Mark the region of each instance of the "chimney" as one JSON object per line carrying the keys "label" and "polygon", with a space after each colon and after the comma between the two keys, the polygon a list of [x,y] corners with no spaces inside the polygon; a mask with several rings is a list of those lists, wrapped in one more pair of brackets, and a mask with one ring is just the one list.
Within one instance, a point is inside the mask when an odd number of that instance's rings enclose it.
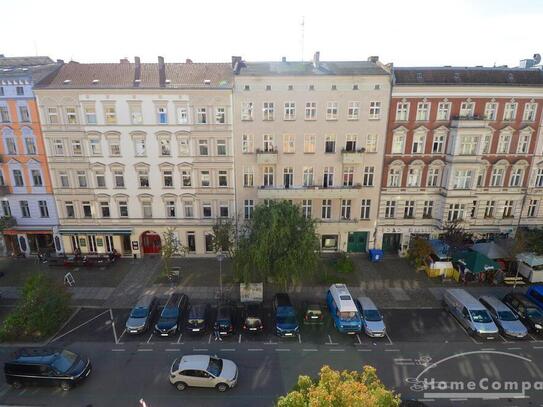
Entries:
{"label": "chimney", "polygon": [[231,57],[232,63],[232,69],[235,69],[237,64],[240,62],[241,62],[242,58],[241,56],[233,56]]}
{"label": "chimney", "polygon": [[59,64],[64,64],[64,60],[60,59],[58,59],[55,61]]}
{"label": "chimney", "polygon": [[159,56],[158,59],[159,82],[159,84],[160,87],[165,87],[166,81],[165,65],[163,57]]}
{"label": "chimney", "polygon": [[313,58],[313,65],[315,69],[318,69],[320,64],[320,52],[318,51],[316,51]]}
{"label": "chimney", "polygon": [[241,56],[232,56],[232,66],[233,72],[235,75],[239,74],[242,67],[245,67],[245,65],[243,61]]}
{"label": "chimney", "polygon": [[135,63],[134,83],[134,86],[139,86],[139,85],[141,81],[141,66],[140,57],[136,55],[134,59]]}
{"label": "chimney", "polygon": [[128,64],[129,62],[129,61],[126,57],[121,59],[120,58],[120,63],[123,64]]}
{"label": "chimney", "polygon": [[376,63],[379,61],[379,57],[377,56],[370,56],[368,59],[369,62]]}
{"label": "chimney", "polygon": [[190,64],[194,63],[193,62],[191,59],[187,58],[185,62],[185,63]]}
{"label": "chimney", "polygon": [[284,55],[281,59],[282,62],[286,62],[287,61],[285,56]]}

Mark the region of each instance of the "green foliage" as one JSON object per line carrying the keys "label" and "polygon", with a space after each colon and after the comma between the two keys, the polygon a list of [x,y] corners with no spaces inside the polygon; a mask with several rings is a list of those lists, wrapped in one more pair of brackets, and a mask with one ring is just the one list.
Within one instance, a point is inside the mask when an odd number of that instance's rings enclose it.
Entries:
{"label": "green foliage", "polygon": [[[524,250],[535,253],[537,255],[543,255],[543,229],[525,229],[516,233],[516,244],[521,246]],[[522,235],[519,238],[519,232]],[[522,243],[517,243],[520,241]]]}
{"label": "green foliage", "polygon": [[213,248],[216,253],[221,252],[229,257],[233,256],[235,248],[236,234],[236,230],[235,225],[232,219],[228,218],[218,218],[212,228],[213,232]]}
{"label": "green foliage", "polygon": [[44,274],[35,274],[26,281],[22,291],[22,295],[14,311],[9,314],[0,329],[0,340],[4,341],[17,340],[34,340],[41,339],[53,334],[67,318],[70,312],[69,307],[70,299],[70,295],[64,286],[55,282]]}
{"label": "green foliage", "polygon": [[337,272],[342,273],[350,273],[354,271],[354,264],[353,260],[349,257],[347,253],[343,252],[341,252],[338,259],[336,260],[335,264],[335,268]]}
{"label": "green foliage", "polygon": [[411,241],[410,247],[408,251],[408,258],[411,263],[418,269],[424,265],[425,260],[432,252],[432,248],[426,239],[416,238]]}
{"label": "green foliage", "polygon": [[455,252],[464,249],[469,246],[472,235],[465,230],[463,226],[463,222],[461,219],[459,219],[445,223],[443,228],[444,230],[442,237],[444,242],[449,246],[449,255],[451,255]]}
{"label": "green foliage", "polygon": [[10,228],[16,225],[16,220],[14,217],[8,216],[1,216],[0,219],[0,231]]}
{"label": "green foliage", "polygon": [[392,391],[386,389],[377,376],[375,368],[365,365],[362,372],[352,371],[336,371],[327,366],[323,366],[320,371],[318,380],[314,380],[307,376],[299,376],[297,384],[293,390],[285,396],[280,397],[277,403],[277,407],[381,407],[398,407],[401,401],[399,396]]}
{"label": "green foliage", "polygon": [[189,250],[184,246],[180,242],[175,228],[168,228],[163,234],[162,238],[161,247],[161,253],[164,264],[163,273],[166,278],[170,275],[170,261],[173,256],[184,256]]}
{"label": "green foliage", "polygon": [[255,209],[251,218],[241,232],[234,255],[234,269],[237,279],[244,283],[259,282],[269,278],[287,288],[290,284],[300,281],[304,276],[313,275],[319,261],[319,244],[315,229],[315,223],[313,219],[304,217],[299,207],[286,201],[277,202],[273,201],[266,205],[258,205]]}

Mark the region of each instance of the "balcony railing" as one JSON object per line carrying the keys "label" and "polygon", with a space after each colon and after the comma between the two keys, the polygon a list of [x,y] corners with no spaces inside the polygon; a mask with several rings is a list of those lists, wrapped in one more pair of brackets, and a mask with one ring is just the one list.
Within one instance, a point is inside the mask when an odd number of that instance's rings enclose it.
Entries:
{"label": "balcony railing", "polygon": [[350,186],[345,186],[341,185],[324,187],[319,185],[301,186],[285,185],[273,186],[261,185],[258,189],[258,197],[264,199],[272,199],[276,198],[295,199],[324,198],[356,198],[360,194],[359,190],[361,187],[360,183]]}
{"label": "balcony railing", "polygon": [[257,159],[257,164],[277,164],[277,157],[278,153],[277,149],[273,148],[275,149],[266,150],[256,149]]}

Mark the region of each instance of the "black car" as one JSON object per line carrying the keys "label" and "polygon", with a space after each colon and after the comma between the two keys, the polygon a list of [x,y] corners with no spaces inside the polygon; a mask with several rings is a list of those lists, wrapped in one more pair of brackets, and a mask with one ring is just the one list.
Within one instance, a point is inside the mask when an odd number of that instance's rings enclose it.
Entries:
{"label": "black car", "polygon": [[263,321],[263,312],[262,307],[260,303],[248,303],[244,305],[243,314],[243,328],[245,332],[252,333],[258,333],[262,332],[264,328]]}
{"label": "black car", "polygon": [[226,336],[230,335],[234,333],[234,313],[233,308],[229,305],[219,305],[215,322],[214,326],[214,330],[218,331],[220,336]]}
{"label": "black car", "polygon": [[206,332],[209,323],[210,313],[210,304],[192,304],[188,312],[188,317],[186,327],[187,332],[197,334]]}
{"label": "black car", "polygon": [[188,298],[186,295],[178,293],[172,293],[170,296],[160,315],[154,329],[155,333],[161,336],[165,336],[174,335],[181,330],[181,325],[186,314],[186,310],[188,305]]}
{"label": "black car", "polygon": [[320,325],[324,323],[324,314],[321,305],[317,304],[306,303],[304,306],[303,323],[307,325]]}
{"label": "black car", "polygon": [[509,293],[503,298],[503,302],[513,310],[517,314],[519,318],[529,330],[538,334],[543,334],[543,313],[537,306],[524,295],[519,293]]}
{"label": "black car", "polygon": [[66,391],[70,389],[89,375],[91,371],[91,363],[89,359],[66,349],[50,348],[26,348],[18,350],[14,355],[12,359],[4,364],[4,369],[6,382],[16,389],[20,389],[24,385],[59,386]]}

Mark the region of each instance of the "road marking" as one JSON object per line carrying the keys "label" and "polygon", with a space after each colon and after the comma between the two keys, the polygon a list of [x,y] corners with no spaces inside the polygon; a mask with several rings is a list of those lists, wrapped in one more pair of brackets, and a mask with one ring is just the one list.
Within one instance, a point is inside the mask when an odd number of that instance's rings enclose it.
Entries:
{"label": "road marking", "polygon": [[109,308],[110,315],[110,319],[113,320],[114,318],[113,313],[111,308]]}
{"label": "road marking", "polygon": [[110,349],[114,352],[124,352],[125,350],[126,349],[118,348],[112,348],[114,349]]}
{"label": "road marking", "polygon": [[210,332],[208,340],[208,344],[210,344],[212,335],[211,334]]}
{"label": "road marking", "polygon": [[511,350],[520,350],[523,348],[519,347],[509,347],[506,349]]}
{"label": "road marking", "polygon": [[67,332],[51,340],[49,343],[52,343],[65,336],[73,332],[81,327],[86,325],[103,315],[109,312],[109,310],[105,310],[105,311],[95,316],[89,320],[81,324]]}
{"label": "road marking", "polygon": [[332,342],[332,339],[330,335],[328,333],[328,336],[329,342],[325,344],[328,345],[336,345],[339,343],[336,343]]}
{"label": "road marking", "polygon": [[180,349],[165,349],[166,352],[179,352],[182,350]]}
{"label": "road marking", "polygon": [[298,338],[299,344],[302,344],[301,336],[302,335],[298,334]]}
{"label": "road marking", "polygon": [[153,351],[153,349],[145,348],[141,348],[136,350],[139,352],[149,352]]}
{"label": "road marking", "polygon": [[[495,351],[495,348],[481,348],[481,351]],[[509,348],[507,349],[511,349],[513,348]],[[514,348],[512,349],[516,349],[518,348]],[[518,349],[520,349],[519,347]]]}
{"label": "road marking", "polygon": [[276,348],[275,350],[279,352],[286,351],[284,352],[289,351],[290,351],[290,349],[284,348]]}
{"label": "road marking", "polygon": [[115,344],[118,344],[119,341],[117,337],[115,323],[112,319],[112,322],[111,323],[114,336]]}
{"label": "road marking", "polygon": [[329,351],[334,352],[341,352],[345,351],[345,349],[339,348],[330,348]]}
{"label": "road marking", "polygon": [[271,338],[269,342],[265,342],[262,344],[267,345],[276,345],[279,343],[275,342],[273,342],[272,343]]}
{"label": "road marking", "polygon": [[388,333],[385,332],[385,335],[389,343],[388,345],[393,345],[393,343],[388,334]]}
{"label": "road marking", "polygon": [[432,402],[436,400],[434,399],[429,399],[421,398],[423,399],[418,399],[419,402]]}
{"label": "road marking", "polygon": [[370,352],[373,350],[371,349],[358,349],[359,352]]}
{"label": "road marking", "polygon": [[242,335],[240,332],[239,336],[238,343],[241,343]]}
{"label": "road marking", "polygon": [[361,345],[362,343],[361,339],[359,335],[360,334],[356,334],[356,337],[358,341],[359,342],[357,343]]}
{"label": "road marking", "polygon": [[536,349],[543,349],[543,346],[534,346],[531,348]]}
{"label": "road marking", "polygon": [[151,333],[146,343],[149,344],[153,336],[153,333]]}
{"label": "road marking", "polygon": [[180,343],[182,337],[182,333],[180,333],[179,337],[176,342],[177,344],[181,344]]}
{"label": "road marking", "polygon": [[208,349],[206,348],[193,348],[193,351],[208,351]]}
{"label": "road marking", "polygon": [[232,352],[237,350],[234,348],[221,348],[220,351],[227,352]]}
{"label": "road marking", "polygon": [[305,348],[307,349],[302,349],[302,351],[309,352],[319,351],[317,350],[319,349],[313,348]]}
{"label": "road marking", "polygon": [[469,399],[465,398],[451,398],[450,401],[466,401]]}
{"label": "road marking", "polygon": [[503,341],[505,343],[514,343],[512,342],[507,340],[507,337],[505,335],[499,334],[499,336]]}
{"label": "road marking", "polygon": [[248,351],[254,351],[252,352],[259,351],[263,351],[263,349],[261,348],[249,348]]}
{"label": "road marking", "polygon": [[385,349],[385,352],[398,352],[401,350],[399,349]]}
{"label": "road marking", "polygon": [[118,344],[122,343],[120,342],[122,338],[126,332],[126,328],[125,328],[118,339],[117,345]]}
{"label": "road marking", "polygon": [[483,343],[476,341],[473,337],[464,327],[457,319],[457,318],[453,316],[453,318],[466,334],[475,344],[480,345]]}

